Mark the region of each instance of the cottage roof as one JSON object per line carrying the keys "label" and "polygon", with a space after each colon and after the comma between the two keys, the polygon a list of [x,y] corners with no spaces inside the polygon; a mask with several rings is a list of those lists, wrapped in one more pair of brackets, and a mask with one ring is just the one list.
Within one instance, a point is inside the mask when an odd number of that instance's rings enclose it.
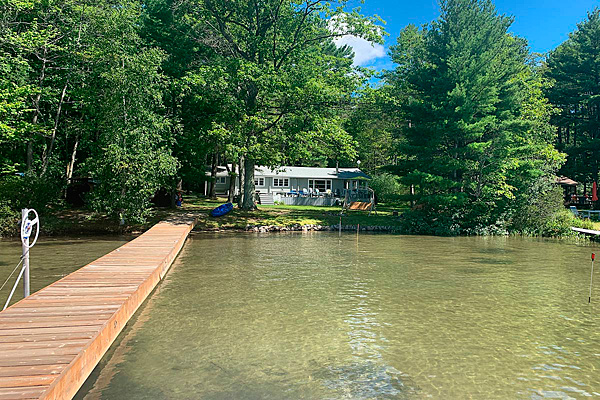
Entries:
{"label": "cottage roof", "polygon": [[[364,179],[370,179],[372,178],[357,168],[339,168],[337,173],[335,168],[302,167],[288,166],[284,166],[272,169],[268,167],[260,166],[255,167],[255,176],[272,177],[304,178],[313,179],[353,179],[357,180]],[[228,176],[227,168],[223,166],[219,166],[217,169],[217,176]],[[205,174],[210,175],[210,171]]]}
{"label": "cottage roof", "polygon": [[339,168],[336,172],[336,168],[301,167],[289,166],[284,166],[273,169],[266,167],[256,167],[255,172],[255,176],[268,176],[281,177],[298,178],[321,179],[370,179],[370,177],[357,168]]}

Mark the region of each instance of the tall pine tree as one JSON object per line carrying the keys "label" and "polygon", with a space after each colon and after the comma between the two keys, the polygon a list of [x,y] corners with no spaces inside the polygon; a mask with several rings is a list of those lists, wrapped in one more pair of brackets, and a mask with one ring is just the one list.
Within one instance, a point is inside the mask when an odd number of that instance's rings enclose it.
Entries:
{"label": "tall pine tree", "polygon": [[[440,18],[421,29],[410,26],[403,30],[397,44],[392,50],[392,58],[399,65],[390,80],[408,96],[401,109],[408,122],[404,133],[406,139],[401,149],[407,158],[403,168],[404,182],[416,188],[416,200],[420,207],[446,217],[453,233],[458,233],[461,228],[477,228],[502,223],[510,218],[511,205],[522,189],[528,186],[527,179],[539,177],[549,172],[544,163],[550,160],[549,169],[555,167],[560,158],[551,145],[547,132],[548,106],[541,96],[540,82],[529,62],[529,55],[526,41],[508,33],[513,18],[499,14],[490,0],[442,0]],[[537,104],[538,112],[529,112],[529,104]]]}
{"label": "tall pine tree", "polygon": [[561,111],[552,120],[557,129],[557,147],[569,155],[567,161],[561,172],[574,179],[584,182],[598,181],[600,138],[600,9],[596,9],[588,14],[588,18],[580,24],[575,32],[571,33],[569,38],[548,56],[548,76],[554,80],[554,84],[547,92],[548,97],[553,105]]}

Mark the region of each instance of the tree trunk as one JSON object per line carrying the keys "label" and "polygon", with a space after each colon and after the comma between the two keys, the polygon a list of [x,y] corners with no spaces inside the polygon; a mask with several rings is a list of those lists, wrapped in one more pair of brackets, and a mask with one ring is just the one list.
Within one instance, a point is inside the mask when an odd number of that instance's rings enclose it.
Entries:
{"label": "tree trunk", "polygon": [[239,164],[238,185],[239,191],[238,204],[238,208],[242,208],[243,201],[244,181],[244,173],[245,175],[244,166],[244,157],[240,155],[238,166]]}
{"label": "tree trunk", "polygon": [[61,192],[61,197],[66,199],[67,195],[67,188],[73,176],[74,167],[79,140],[79,135],[76,135],[75,141],[69,162],[67,163],[66,174],[65,173],[66,180],[66,184]]}
{"label": "tree trunk", "polygon": [[209,198],[214,199],[216,198],[215,188],[216,184],[217,166],[218,157],[216,151],[213,155],[212,159],[211,170],[211,179],[209,193]]}
{"label": "tree trunk", "polygon": [[26,159],[27,171],[31,171],[32,167],[33,159],[33,144],[32,140],[27,141],[26,155]]}
{"label": "tree trunk", "polygon": [[[47,48],[45,45],[42,60],[42,66],[39,79],[39,91],[35,97],[33,102],[34,108],[34,113],[32,121],[33,126],[37,124],[40,113],[40,107],[41,95],[45,76]],[[31,171],[33,162],[33,143],[31,139],[28,143],[27,152],[27,167],[28,171]]]}
{"label": "tree trunk", "polygon": [[236,163],[234,160],[231,165],[231,169],[229,172],[229,181],[228,198],[228,202],[233,203],[235,194],[236,180]]}
{"label": "tree trunk", "polygon": [[244,189],[243,194],[242,209],[247,211],[256,210],[257,208],[255,200],[255,190],[254,177],[255,161],[248,157],[245,157],[244,164]]}
{"label": "tree trunk", "polygon": [[66,175],[67,183],[70,181],[73,175],[74,167],[79,140],[79,135],[77,135],[75,139],[75,143],[73,147],[71,158],[68,164],[67,163],[67,168]]}
{"label": "tree trunk", "polygon": [[54,126],[52,132],[49,146],[47,152],[45,150],[42,159],[43,159],[42,164],[42,169],[41,176],[44,176],[47,170],[48,164],[51,157],[54,145],[62,107],[64,100],[68,83],[65,84],[62,90],[54,123]]}

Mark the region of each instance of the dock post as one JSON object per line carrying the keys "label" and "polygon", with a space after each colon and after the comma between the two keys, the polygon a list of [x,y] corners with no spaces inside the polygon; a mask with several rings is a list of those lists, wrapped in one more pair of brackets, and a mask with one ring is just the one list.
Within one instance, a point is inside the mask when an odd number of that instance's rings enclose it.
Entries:
{"label": "dock post", "polygon": [[[24,299],[30,295],[30,265],[29,260],[30,238],[28,234],[26,237],[22,238],[23,266],[24,270],[23,277],[23,291]],[[22,209],[22,221],[28,220],[29,209]]]}

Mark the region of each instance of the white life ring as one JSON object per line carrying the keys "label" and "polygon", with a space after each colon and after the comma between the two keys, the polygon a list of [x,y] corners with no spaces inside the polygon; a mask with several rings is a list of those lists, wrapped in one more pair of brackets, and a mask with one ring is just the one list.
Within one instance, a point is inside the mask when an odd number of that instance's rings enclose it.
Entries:
{"label": "white life ring", "polygon": [[[34,209],[28,209],[27,212],[22,221],[21,228],[21,238],[22,242],[25,247],[30,248],[34,246],[37,241],[39,234],[39,217],[37,213]],[[31,234],[35,225],[36,230],[34,239],[32,243],[27,244],[27,240],[31,238]],[[36,217],[32,220],[29,219],[29,212],[33,212]]]}

